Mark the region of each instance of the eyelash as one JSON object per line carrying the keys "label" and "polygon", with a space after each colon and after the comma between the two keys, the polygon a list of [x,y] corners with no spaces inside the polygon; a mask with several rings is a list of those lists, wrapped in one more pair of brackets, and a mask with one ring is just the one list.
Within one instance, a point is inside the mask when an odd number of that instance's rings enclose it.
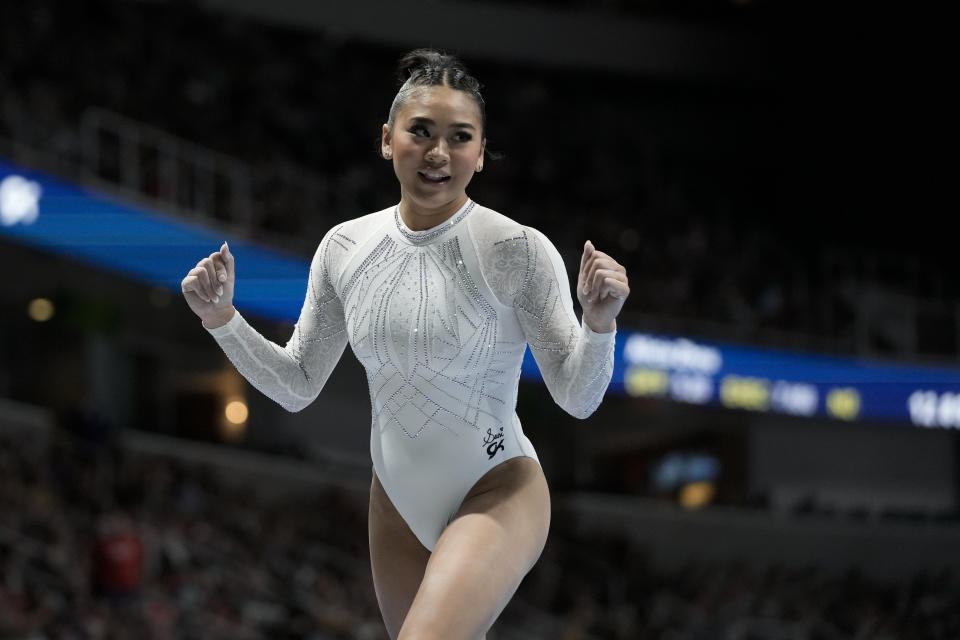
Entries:
{"label": "eyelash", "polygon": [[[426,127],[422,125],[415,125],[409,129],[409,132],[419,137],[421,131],[425,137],[430,137],[430,133]],[[472,135],[465,132],[457,132],[454,137],[455,142],[459,142],[464,143],[472,140]]]}

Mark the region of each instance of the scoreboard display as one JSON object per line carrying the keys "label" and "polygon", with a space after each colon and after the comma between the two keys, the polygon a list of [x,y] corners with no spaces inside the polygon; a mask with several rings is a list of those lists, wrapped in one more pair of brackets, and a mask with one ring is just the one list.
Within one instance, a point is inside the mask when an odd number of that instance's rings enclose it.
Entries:
{"label": "scoreboard display", "polygon": [[[862,419],[899,421],[926,428],[960,429],[960,368],[925,367],[857,358],[819,355],[636,332],[621,332],[617,338],[612,388],[635,397],[661,398],[691,404],[710,405],[755,412],[769,412],[810,417],[817,416],[849,421]],[[531,378],[538,377],[535,363],[528,350],[523,373]]]}

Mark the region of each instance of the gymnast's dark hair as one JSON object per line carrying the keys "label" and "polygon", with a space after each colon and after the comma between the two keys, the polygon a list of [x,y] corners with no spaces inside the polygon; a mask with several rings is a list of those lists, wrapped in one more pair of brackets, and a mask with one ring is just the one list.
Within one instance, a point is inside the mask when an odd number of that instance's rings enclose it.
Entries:
{"label": "gymnast's dark hair", "polygon": [[481,119],[481,136],[485,138],[486,124],[485,104],[480,92],[481,84],[469,71],[461,60],[455,56],[432,49],[422,48],[409,52],[400,59],[397,68],[397,78],[400,88],[391,106],[387,124],[392,128],[396,114],[402,106],[410,92],[416,87],[445,86],[466,92],[474,99],[480,111]]}

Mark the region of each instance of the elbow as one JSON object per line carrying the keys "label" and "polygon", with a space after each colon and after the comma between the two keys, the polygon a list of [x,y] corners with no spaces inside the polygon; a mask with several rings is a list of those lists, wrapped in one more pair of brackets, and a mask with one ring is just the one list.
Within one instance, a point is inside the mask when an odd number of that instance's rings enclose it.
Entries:
{"label": "elbow", "polygon": [[316,387],[306,386],[303,388],[288,388],[286,393],[279,397],[274,396],[274,400],[290,413],[296,413],[301,411],[310,405],[318,397],[323,385]]}
{"label": "elbow", "polygon": [[591,416],[595,411],[599,405],[599,403],[592,404],[577,406],[564,406],[563,409],[570,415],[578,419],[583,420]]}
{"label": "elbow", "polygon": [[288,399],[278,402],[288,413],[297,413],[301,411],[311,404],[312,398],[309,399],[305,398],[297,398],[293,399]]}
{"label": "elbow", "polygon": [[584,398],[582,395],[578,397],[564,396],[556,393],[551,389],[551,395],[558,406],[564,411],[575,418],[582,420],[591,416],[600,404],[603,398],[602,393],[593,397]]}

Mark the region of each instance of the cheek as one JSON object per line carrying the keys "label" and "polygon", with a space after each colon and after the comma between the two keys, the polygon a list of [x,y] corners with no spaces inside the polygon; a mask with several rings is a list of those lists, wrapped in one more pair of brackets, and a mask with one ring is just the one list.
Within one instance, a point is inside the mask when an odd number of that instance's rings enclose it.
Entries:
{"label": "cheek", "polygon": [[407,142],[401,142],[394,145],[394,154],[398,161],[413,160],[418,160],[422,155],[421,150],[414,144]]}
{"label": "cheek", "polygon": [[480,156],[480,151],[479,147],[473,147],[475,148],[466,149],[461,153],[457,154],[456,162],[459,166],[473,168]]}

